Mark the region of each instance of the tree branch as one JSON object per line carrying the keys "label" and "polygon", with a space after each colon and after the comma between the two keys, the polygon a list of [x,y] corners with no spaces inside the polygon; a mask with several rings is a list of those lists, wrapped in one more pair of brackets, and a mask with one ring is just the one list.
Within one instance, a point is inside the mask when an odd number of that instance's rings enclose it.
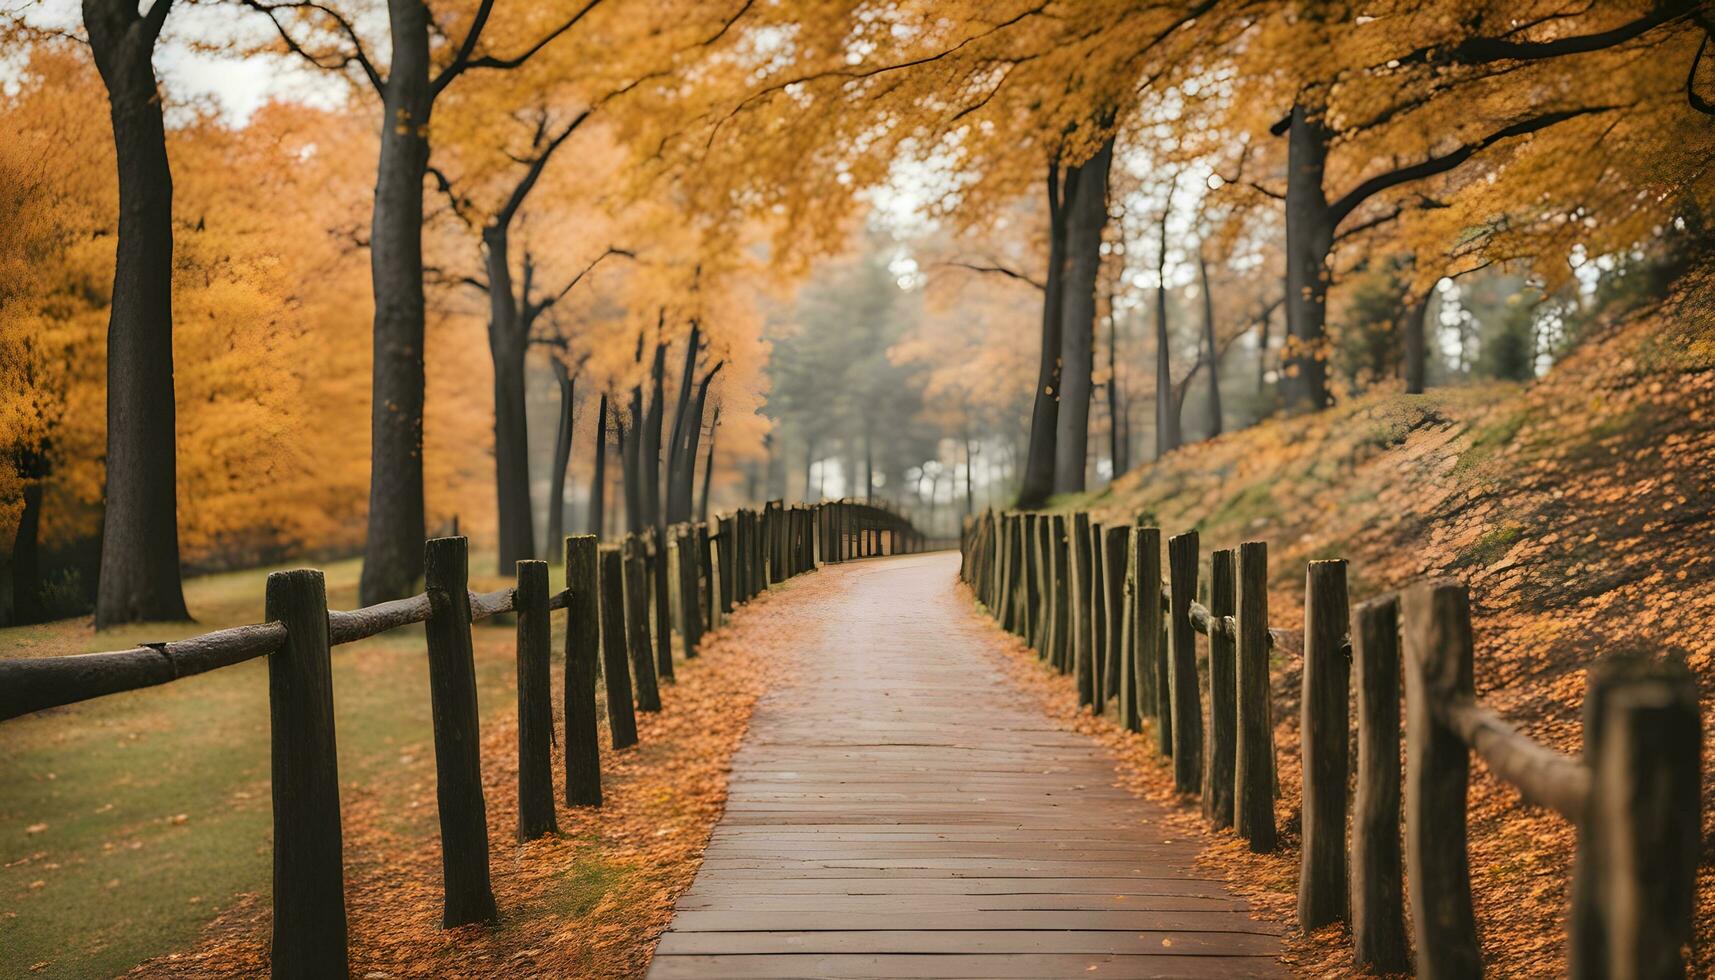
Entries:
{"label": "tree branch", "polygon": [[982,265],[957,261],[946,261],[938,264],[947,267],[960,268],[975,272],[989,274],[998,274],[1022,282],[1040,291],[1046,291],[1046,285],[1024,273],[1005,267],[997,265]]}
{"label": "tree branch", "polygon": [[1467,66],[1487,64],[1502,61],[1530,61],[1598,51],[1624,43],[1690,12],[1696,6],[1692,0],[1670,0],[1659,4],[1647,14],[1608,30],[1589,34],[1565,36],[1546,41],[1516,41],[1503,37],[1470,37],[1448,46],[1421,48],[1399,59],[1401,64],[1458,65]]}
{"label": "tree branch", "polygon": [[[467,56],[460,60],[456,59],[434,79],[431,86],[432,92],[437,95],[456,77],[468,70],[477,69],[510,70],[521,66],[578,23],[604,0],[589,0],[575,12],[564,22],[543,36],[517,56],[503,58],[487,55],[476,57]],[[466,43],[474,45],[473,36],[467,36]],[[489,0],[484,0],[484,7],[489,6]]]}
{"label": "tree branch", "polygon": [[[313,0],[290,0],[272,3],[261,0],[242,0],[246,6],[267,16],[288,49],[321,70],[339,71],[354,63],[360,67],[377,93],[385,98],[386,84],[366,50],[352,23],[338,11]],[[351,53],[341,54],[337,62],[325,62],[322,58],[312,54],[295,39],[279,19],[278,12],[283,10],[306,10],[319,13],[332,21],[352,45]],[[158,0],[156,8],[164,8],[171,0]]]}
{"label": "tree branch", "polygon": [[1479,152],[1505,140],[1533,133],[1574,118],[1611,110],[1618,107],[1606,105],[1548,112],[1509,125],[1476,141],[1465,144],[1445,154],[1430,157],[1418,163],[1376,175],[1361,183],[1331,204],[1329,210],[1331,226],[1337,227],[1355,208],[1377,193],[1405,183],[1451,171]]}

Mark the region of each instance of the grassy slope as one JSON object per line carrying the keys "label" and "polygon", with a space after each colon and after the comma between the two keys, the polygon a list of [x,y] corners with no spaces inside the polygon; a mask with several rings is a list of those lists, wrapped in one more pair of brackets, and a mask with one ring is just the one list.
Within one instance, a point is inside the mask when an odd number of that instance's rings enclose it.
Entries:
{"label": "grassy slope", "polygon": [[[205,922],[244,893],[267,894],[271,863],[266,665],[256,661],[154,688],[6,722],[0,762],[0,975],[36,977],[113,976],[146,957],[190,945]],[[409,799],[412,788],[433,766],[426,665],[419,626],[336,650],[333,663],[341,783],[402,803],[384,810],[395,831],[414,838],[435,833],[434,802]],[[187,581],[187,601],[198,623],[133,626],[96,635],[85,619],[0,631],[0,656],[39,656],[123,648],[138,642],[174,638],[261,619],[265,568]],[[486,723],[516,715],[511,626],[477,626],[476,660],[481,714]],[[359,565],[353,561],[326,567],[331,606],[353,608]]]}
{"label": "grassy slope", "polygon": [[[1715,523],[1715,275],[1690,278],[1666,304],[1612,324],[1543,379],[1528,386],[1489,384],[1409,396],[1376,392],[1311,418],[1276,421],[1180,451],[1096,494],[1055,504],[1092,510],[1101,521],[1147,516],[1171,533],[1197,528],[1205,551],[1253,539],[1269,541],[1273,571],[1271,621],[1283,627],[1301,627],[1303,563],[1319,557],[1349,558],[1353,602],[1431,576],[1455,575],[1472,586],[1477,638],[1476,685],[1480,696],[1534,736],[1571,752],[1578,748],[1585,667],[1602,652],[1637,649],[1681,654],[1701,677],[1705,699],[1715,692],[1715,551],[1709,544]],[[1524,812],[1505,789],[1480,776],[1473,785],[1473,871],[1489,960],[1503,974],[1556,974],[1572,836],[1554,818]],[[1289,651],[1277,657],[1274,687],[1284,710],[1277,734],[1283,765],[1283,820],[1294,835],[1297,821],[1297,657]],[[1699,936],[1715,939],[1715,879],[1705,855]],[[1705,782],[1706,839],[1715,807]],[[1705,720],[1706,760],[1715,729]]]}

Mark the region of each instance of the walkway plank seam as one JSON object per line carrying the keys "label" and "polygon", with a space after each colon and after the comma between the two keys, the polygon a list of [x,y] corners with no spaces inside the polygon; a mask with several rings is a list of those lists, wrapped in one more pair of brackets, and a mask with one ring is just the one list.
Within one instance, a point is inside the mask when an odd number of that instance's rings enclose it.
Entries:
{"label": "walkway plank seam", "polygon": [[804,603],[802,641],[781,674],[786,680],[760,702],[732,768],[727,809],[650,965],[652,980],[686,977],[1281,977],[1279,926],[1250,918],[1248,905],[1191,865],[1200,847],[1163,830],[1164,810],[1119,788],[1112,761],[1095,742],[1051,726],[984,653],[993,633],[954,589],[957,554],[930,554],[824,567],[818,574],[842,577],[841,588],[778,601]]}

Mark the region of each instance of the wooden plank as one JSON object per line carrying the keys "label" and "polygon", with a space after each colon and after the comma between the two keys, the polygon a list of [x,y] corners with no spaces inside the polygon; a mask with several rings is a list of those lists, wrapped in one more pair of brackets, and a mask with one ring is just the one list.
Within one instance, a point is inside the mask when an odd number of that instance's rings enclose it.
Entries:
{"label": "wooden plank", "polygon": [[960,978],[1056,978],[1092,974],[1105,978],[1260,978],[1286,975],[1272,957],[1220,958],[1181,955],[1041,954],[1024,958],[1006,954],[953,954],[949,955],[788,953],[751,955],[659,955],[649,975],[664,980],[718,980],[722,978],[869,978],[878,976]]}

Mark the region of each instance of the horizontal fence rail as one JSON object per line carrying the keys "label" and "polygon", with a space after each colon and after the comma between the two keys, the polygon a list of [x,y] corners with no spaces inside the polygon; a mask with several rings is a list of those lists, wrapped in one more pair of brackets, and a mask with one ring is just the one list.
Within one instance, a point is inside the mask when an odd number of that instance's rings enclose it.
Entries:
{"label": "horizontal fence rail", "polygon": [[[1345,560],[1308,562],[1301,643],[1300,760],[1303,774],[1298,920],[1305,930],[1346,922],[1358,966],[1440,979],[1482,975],[1468,864],[1467,791],[1472,753],[1527,804],[1553,811],[1578,828],[1568,951],[1574,977],[1683,977],[1692,936],[1701,823],[1701,722],[1694,679],[1679,661],[1628,654],[1603,656],[1592,666],[1584,709],[1584,753],[1577,759],[1532,741],[1476,700],[1469,600],[1465,586],[1448,580],[1424,583],[1350,608]],[[1176,790],[1201,796],[1204,815],[1215,828],[1231,827],[1259,853],[1277,848],[1274,716],[1270,693],[1270,652],[1290,650],[1289,632],[1268,627],[1268,550],[1262,541],[1213,552],[1202,566],[1196,531],[1166,539],[1156,527],[1096,525],[1086,513],[990,512],[966,521],[961,538],[961,577],[1000,626],[1022,637],[1050,667],[1075,677],[1080,703],[1099,715],[1116,703],[1120,722],[1135,733],[1151,718],[1160,750],[1172,758]],[[1207,600],[1197,600],[1201,568],[1209,569]]]}
{"label": "horizontal fence rail", "polygon": [[518,561],[516,585],[481,594],[468,589],[468,542],[462,536],[425,541],[424,592],[352,611],[328,610],[323,573],[309,569],[272,573],[266,584],[266,622],[125,650],[58,657],[0,659],[0,720],[147,687],[264,657],[268,657],[274,828],[272,976],[284,978],[346,977],[348,960],[330,649],[416,623],[426,624],[443,869],[443,924],[448,927],[496,920],[479,754],[479,728],[471,625],[506,613],[517,614],[519,841],[556,832],[552,762],[554,727],[550,675],[551,613],[566,609],[564,702],[565,802],[568,806],[602,806],[596,681],[606,677],[610,744],[617,750],[637,743],[636,712],[662,711],[661,685],[673,679],[672,633],[677,630],[685,658],[695,658],[706,635],[738,606],[823,563],[923,550],[928,541],[905,517],[882,505],[841,500],[790,506],[779,501],[704,523],[655,528],[603,547],[592,534],[565,538],[565,589],[550,593],[546,561]]}

